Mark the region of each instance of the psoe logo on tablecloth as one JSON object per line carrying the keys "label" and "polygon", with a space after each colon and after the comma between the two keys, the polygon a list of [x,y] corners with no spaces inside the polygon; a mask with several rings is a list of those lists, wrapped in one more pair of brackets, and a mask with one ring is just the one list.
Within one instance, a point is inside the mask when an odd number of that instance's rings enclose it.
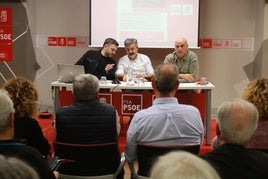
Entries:
{"label": "psoe logo on tablecloth", "polygon": [[112,94],[99,93],[98,96],[99,103],[100,102],[110,104],[112,104]]}
{"label": "psoe logo on tablecloth", "polygon": [[122,94],[122,108],[121,108],[123,116],[124,115],[132,115],[136,113],[138,111],[142,109],[143,98],[142,94]]}

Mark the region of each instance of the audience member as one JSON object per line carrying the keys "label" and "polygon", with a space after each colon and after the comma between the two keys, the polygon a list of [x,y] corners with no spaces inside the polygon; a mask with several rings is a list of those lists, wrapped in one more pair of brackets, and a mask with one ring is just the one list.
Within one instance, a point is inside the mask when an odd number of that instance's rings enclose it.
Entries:
{"label": "audience member", "polygon": [[136,151],[138,143],[146,143],[156,145],[180,145],[201,144],[203,140],[203,125],[199,110],[195,107],[190,105],[179,104],[177,98],[175,96],[179,85],[178,76],[179,72],[177,66],[170,64],[161,64],[156,67],[152,81],[152,85],[156,98],[153,102],[152,106],[146,109],[141,110],[134,115],[127,132],[127,139],[125,151],[126,159],[129,162],[133,162],[137,159],[137,155]]}
{"label": "audience member", "polygon": [[180,82],[196,82],[198,77],[199,77],[199,69],[198,58],[196,54],[192,51],[188,49],[188,43],[186,39],[184,38],[177,38],[175,41],[175,51],[172,53],[167,55],[164,60],[164,63],[170,63],[174,64],[178,67],[180,72],[179,76]]}
{"label": "audience member", "polygon": [[105,76],[108,80],[114,80],[115,78],[116,65],[116,61],[112,58],[115,54],[119,45],[117,41],[116,40],[111,38],[107,38],[104,42],[102,49],[99,51],[93,50],[89,50],[74,64],[77,65],[84,65],[85,71],[85,73],[93,74],[94,75],[100,80],[101,76]]}
{"label": "audience member", "polygon": [[23,161],[19,159],[14,157],[10,157],[8,158],[2,155],[0,155],[0,178],[3,179],[38,179],[40,178],[37,173],[33,168]]}
{"label": "audience member", "polygon": [[[99,84],[98,79],[94,76],[90,74],[81,74],[83,75],[76,76],[73,85],[73,91],[75,102],[73,105],[68,106],[60,108],[58,110],[56,113],[56,141],[63,142],[79,144],[97,144],[101,143],[114,142],[118,143],[118,135],[120,130],[120,126],[119,121],[116,116],[116,111],[115,107],[109,104],[99,102],[97,99],[99,88]],[[120,163],[120,155],[119,150],[115,154],[118,159],[118,163]]]}
{"label": "audience member", "polygon": [[251,147],[259,147],[268,148],[268,79],[266,78],[259,78],[250,82],[246,87],[242,95],[243,99],[244,99],[254,104],[258,110],[259,114],[259,120],[257,128],[251,137],[250,141],[246,143],[246,146]]}
{"label": "audience member", "polygon": [[14,137],[23,141],[28,145],[32,146],[38,150],[43,156],[47,157],[49,154],[50,146],[47,140],[44,136],[41,128],[38,122],[35,118],[37,117],[39,111],[38,104],[38,91],[32,82],[27,79],[23,77],[19,77],[17,78],[13,78],[8,81],[4,84],[3,83],[3,88],[8,92],[14,104],[15,112],[14,116],[15,118],[14,122],[15,126],[15,132]]}
{"label": "audience member", "polygon": [[5,90],[1,89],[0,92],[0,154],[1,154],[7,157],[14,157],[18,158],[22,160],[35,169],[41,179],[54,179],[56,175],[57,177],[57,173],[56,171],[54,175],[49,166],[47,162],[38,151],[34,148],[26,145],[17,140],[14,139],[14,114],[15,110],[13,106],[13,103],[8,94]]}
{"label": "audience member", "polygon": [[[245,88],[242,95],[242,98],[250,102],[256,106],[258,110],[259,114],[259,120],[257,128],[251,137],[251,139],[244,145],[248,147],[264,148],[268,148],[268,79],[266,78],[257,78],[249,83]],[[219,145],[217,136],[215,137],[214,137],[212,141],[212,146],[214,150],[218,145]],[[218,125],[217,128],[218,130]]]}
{"label": "audience member", "polygon": [[118,79],[122,81],[126,81],[128,77],[128,73],[131,69],[133,73],[132,75],[138,78],[143,78],[149,81],[150,81],[153,75],[153,69],[150,58],[147,56],[143,54],[138,53],[138,42],[136,39],[132,38],[127,38],[124,42],[126,53],[126,55],[120,58],[118,64],[118,68],[116,72],[116,75]]}
{"label": "audience member", "polygon": [[153,179],[178,179],[176,178],[183,179],[220,179],[220,178],[216,171],[209,163],[195,155],[188,152],[182,151],[178,151],[176,152],[171,152],[165,155],[159,157],[159,158],[154,165],[151,172],[150,178]]}
{"label": "audience member", "polygon": [[218,138],[220,146],[219,146],[213,151],[200,156],[209,162],[218,172],[222,179],[237,178],[249,179],[256,178],[268,178],[268,172],[267,168],[268,164],[268,155],[263,152],[246,149],[243,145],[248,141],[249,141],[256,128],[257,128],[258,118],[259,117],[257,108],[251,103],[247,101],[240,99],[236,99],[231,101],[227,101],[221,104],[218,109],[218,115],[217,119],[219,130]]}

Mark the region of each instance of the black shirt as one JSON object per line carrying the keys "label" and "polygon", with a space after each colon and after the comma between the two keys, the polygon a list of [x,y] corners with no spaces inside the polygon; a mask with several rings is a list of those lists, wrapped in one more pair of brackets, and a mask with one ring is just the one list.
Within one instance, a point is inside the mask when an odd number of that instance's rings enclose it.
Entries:
{"label": "black shirt", "polygon": [[[74,64],[77,65],[84,65],[85,71],[85,73],[93,74],[94,75],[99,79],[102,77],[100,76],[106,76],[107,80],[114,80],[115,78],[116,65],[116,61],[112,58],[103,56],[100,51],[89,50]],[[105,68],[107,64],[114,64],[114,67],[106,73]]]}
{"label": "black shirt", "polygon": [[223,144],[218,147],[213,151],[203,155],[199,155],[204,159],[207,160],[217,171],[222,179],[243,179],[264,178],[268,178],[268,154],[259,151],[255,151],[247,149],[241,145]]}
{"label": "black shirt", "polygon": [[22,140],[24,143],[37,149],[43,156],[47,156],[49,154],[50,146],[47,139],[45,137],[42,132],[42,130],[37,120],[32,118],[26,117],[19,117],[21,118],[16,118],[14,121],[14,138]]}

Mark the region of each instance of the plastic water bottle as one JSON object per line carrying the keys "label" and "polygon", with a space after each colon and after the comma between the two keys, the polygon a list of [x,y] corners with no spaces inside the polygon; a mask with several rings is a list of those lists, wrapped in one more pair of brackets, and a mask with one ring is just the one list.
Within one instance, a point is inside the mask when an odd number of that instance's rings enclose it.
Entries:
{"label": "plastic water bottle", "polygon": [[128,67],[127,80],[127,84],[130,85],[134,85],[134,69],[132,65],[129,65]]}

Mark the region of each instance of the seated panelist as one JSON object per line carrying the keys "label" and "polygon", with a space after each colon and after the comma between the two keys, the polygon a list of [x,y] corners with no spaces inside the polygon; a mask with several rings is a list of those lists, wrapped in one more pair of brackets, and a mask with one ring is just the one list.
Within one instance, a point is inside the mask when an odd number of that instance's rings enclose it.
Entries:
{"label": "seated panelist", "polygon": [[150,81],[153,76],[154,69],[153,69],[150,58],[146,55],[138,53],[138,42],[136,39],[132,38],[127,38],[124,42],[125,49],[126,51],[126,55],[120,58],[118,64],[118,68],[116,72],[116,77],[121,81],[126,81],[130,77],[130,73],[137,78],[143,78],[149,81]]}
{"label": "seated panelist", "polygon": [[89,50],[74,64],[77,65],[83,65],[85,69],[85,73],[93,74],[94,75],[99,79],[103,76],[104,76],[109,80],[114,80],[115,78],[116,65],[116,61],[112,58],[115,54],[119,45],[117,41],[111,38],[108,38],[104,41],[102,49],[99,51],[93,50]]}
{"label": "seated panelist", "polygon": [[188,49],[188,43],[186,39],[184,38],[177,38],[175,41],[175,51],[167,55],[164,60],[164,63],[171,63],[177,66],[178,67],[180,72],[178,77],[179,77],[180,82],[196,82],[199,76],[199,69],[198,58],[196,54],[192,51]]}

